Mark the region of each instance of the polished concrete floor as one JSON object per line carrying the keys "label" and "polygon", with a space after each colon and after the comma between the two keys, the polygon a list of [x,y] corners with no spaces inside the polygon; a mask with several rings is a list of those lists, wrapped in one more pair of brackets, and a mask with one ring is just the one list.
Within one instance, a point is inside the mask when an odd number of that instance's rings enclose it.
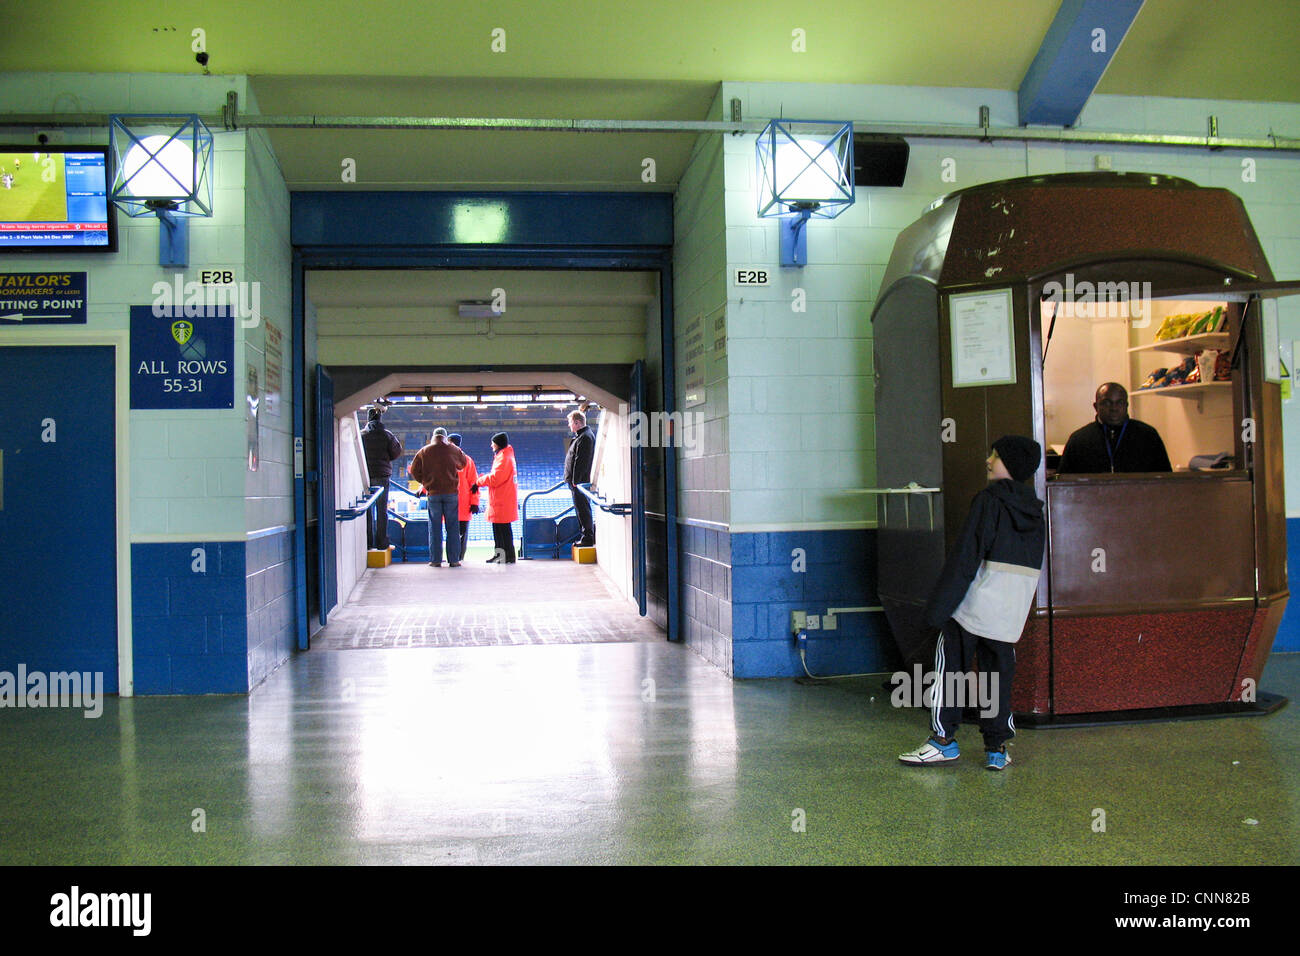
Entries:
{"label": "polished concrete floor", "polygon": [[[298,655],[248,697],[108,699],[99,720],[72,710],[0,710],[0,863],[841,863],[1294,864],[1300,862],[1300,704],[1266,717],[1091,729],[1022,731],[1011,746],[1015,764],[1003,775],[984,771],[977,746],[955,767],[916,769],[899,766],[894,755],[925,737],[925,714],[892,708],[877,677],[809,687],[788,680],[733,682],[681,645],[640,643],[316,651]],[[1271,660],[1262,687],[1294,698],[1300,694],[1300,654]]]}
{"label": "polished concrete floor", "polygon": [[366,572],[350,595],[347,604],[329,615],[327,625],[312,637],[312,647],[333,650],[402,647],[434,647],[639,641],[663,641],[663,632],[651,621],[639,616],[634,605],[621,595],[598,564],[579,565],[567,560],[529,560],[510,565],[484,563],[493,552],[490,548],[473,548],[461,568],[431,567],[427,562],[399,563]]}

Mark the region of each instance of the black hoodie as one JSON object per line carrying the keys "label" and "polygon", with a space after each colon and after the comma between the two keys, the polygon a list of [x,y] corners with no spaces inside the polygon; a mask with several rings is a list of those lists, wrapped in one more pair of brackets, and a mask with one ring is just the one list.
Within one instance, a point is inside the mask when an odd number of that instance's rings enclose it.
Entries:
{"label": "black hoodie", "polygon": [[1045,523],[1042,504],[1029,485],[1006,479],[996,480],[974,496],[967,520],[936,584],[925,613],[926,626],[939,627],[951,617],[973,634],[1010,643],[1018,642],[1035,595],[1043,561],[1045,542]]}

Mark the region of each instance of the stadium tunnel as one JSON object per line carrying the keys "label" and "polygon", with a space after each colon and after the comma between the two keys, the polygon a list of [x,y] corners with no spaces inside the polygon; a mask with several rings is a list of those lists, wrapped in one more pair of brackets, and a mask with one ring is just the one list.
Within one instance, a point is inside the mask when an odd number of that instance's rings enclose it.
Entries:
{"label": "stadium tunnel", "polygon": [[[305,280],[303,341],[308,374],[304,450],[306,644],[324,649],[665,639],[668,628],[664,534],[647,541],[647,512],[663,515],[663,446],[681,435],[646,399],[646,360],[659,364],[662,302],[657,274],[643,270],[312,270]],[[459,572],[430,568],[427,513],[406,468],[437,425],[463,434],[462,447],[482,474],[492,466],[491,434],[506,431],[515,450],[520,514],[512,533],[521,560],[511,568],[484,567],[483,557],[492,553],[492,529],[483,512],[470,519],[468,552]],[[569,560],[577,526],[571,495],[562,482],[570,411],[585,409],[597,437],[590,486],[597,543],[594,568]],[[368,492],[371,488],[360,433],[369,407],[383,408],[383,424],[401,440],[404,453],[394,462],[385,519],[392,547],[388,561],[367,548]]]}

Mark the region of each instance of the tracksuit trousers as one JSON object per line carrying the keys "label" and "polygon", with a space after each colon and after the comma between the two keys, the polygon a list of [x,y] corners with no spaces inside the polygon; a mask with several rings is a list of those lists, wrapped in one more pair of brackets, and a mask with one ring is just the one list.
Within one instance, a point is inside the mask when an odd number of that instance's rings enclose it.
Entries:
{"label": "tracksuit trousers", "polygon": [[[1006,741],[1016,734],[1011,708],[1011,691],[1015,670],[1015,645],[982,637],[966,630],[953,618],[944,624],[935,652],[933,698],[931,707],[932,731],[938,737],[953,738],[961,724],[963,707],[980,710],[980,725],[986,751],[1000,750]],[[977,663],[980,673],[973,673]]]}

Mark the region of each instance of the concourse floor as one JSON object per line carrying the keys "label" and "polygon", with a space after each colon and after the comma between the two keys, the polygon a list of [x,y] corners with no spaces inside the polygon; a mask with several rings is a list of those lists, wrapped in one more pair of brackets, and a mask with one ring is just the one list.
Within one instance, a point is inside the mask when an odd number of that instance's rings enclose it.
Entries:
{"label": "concourse floor", "polygon": [[[919,769],[900,766],[895,757],[925,737],[926,713],[892,708],[878,676],[807,687],[788,680],[733,682],[682,645],[647,642],[305,652],[296,656],[248,697],[107,699],[98,720],[74,710],[0,710],[0,863],[365,863],[652,863],[1300,864],[1300,704],[1266,717],[1068,730],[1022,730],[1012,745],[1013,766],[1001,775],[983,770],[977,735],[962,731],[967,750],[958,766]],[[1300,693],[1300,655],[1272,658],[1261,687],[1293,698]],[[1094,831],[1101,809],[1106,832]]]}
{"label": "concourse floor", "polygon": [[492,549],[474,548],[460,568],[430,567],[427,562],[394,564],[386,568],[367,570],[345,606],[329,614],[327,625],[312,638],[312,649],[340,650],[403,647],[434,647],[639,641],[664,641],[664,632],[650,620],[639,616],[633,604],[620,595],[597,564],[580,565],[567,560],[528,560],[506,565],[484,563]]}

